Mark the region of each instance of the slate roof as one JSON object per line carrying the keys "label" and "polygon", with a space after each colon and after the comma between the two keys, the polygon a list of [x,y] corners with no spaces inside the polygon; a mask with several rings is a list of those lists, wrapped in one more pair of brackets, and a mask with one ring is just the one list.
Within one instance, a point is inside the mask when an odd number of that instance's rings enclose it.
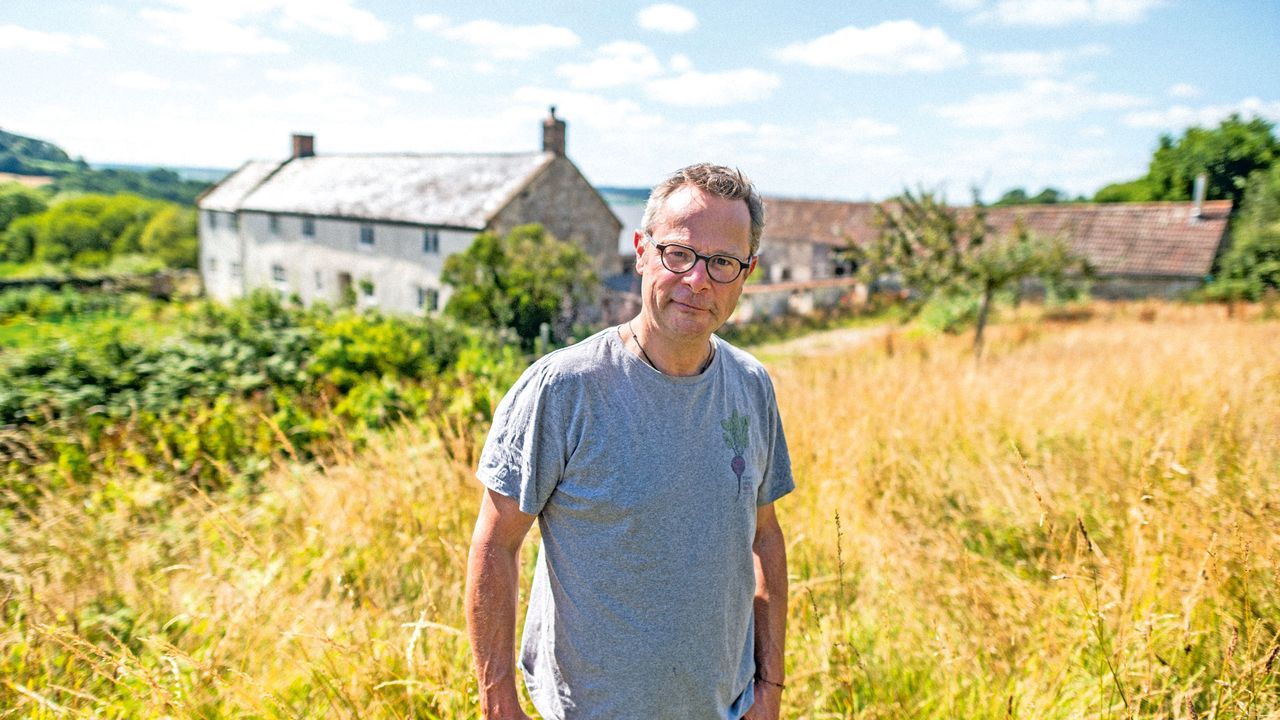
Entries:
{"label": "slate roof", "polygon": [[[1071,204],[988,207],[988,222],[997,233],[1011,232],[1018,217],[1037,235],[1063,238],[1073,251],[1087,259],[1099,275],[1136,275],[1174,277],[1202,277],[1208,274],[1226,232],[1231,206],[1230,200],[1204,202],[1200,218],[1192,218],[1193,205],[1189,202]],[[876,236],[875,203],[778,199],[766,199],[766,228],[763,242],[823,244],[833,246],[869,244]]]}
{"label": "slate roof", "polygon": [[226,212],[234,212],[238,210],[242,201],[250,193],[265,179],[284,163],[280,161],[269,161],[259,160],[247,162],[198,198],[197,203],[202,209]]}
{"label": "slate roof", "polygon": [[[551,152],[503,154],[428,154],[328,155],[299,158],[285,162],[272,174],[262,176],[234,207],[238,210],[285,213],[463,228],[480,229],[557,156]],[[234,197],[231,189],[223,193],[225,185],[236,189],[253,181],[245,171],[257,165],[251,163],[215,188],[199,205],[213,210],[208,201]]]}

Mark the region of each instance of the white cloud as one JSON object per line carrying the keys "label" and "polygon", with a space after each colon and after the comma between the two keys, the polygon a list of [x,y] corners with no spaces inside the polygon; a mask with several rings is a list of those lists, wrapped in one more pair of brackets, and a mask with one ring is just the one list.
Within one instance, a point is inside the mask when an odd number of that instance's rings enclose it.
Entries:
{"label": "white cloud", "polygon": [[1045,51],[1020,51],[993,53],[985,53],[979,56],[978,61],[986,74],[1030,78],[1062,75],[1069,63],[1079,58],[1100,56],[1106,54],[1110,51],[1104,46],[1094,44],[1068,50],[1064,49]]}
{"label": "white cloud", "polygon": [[170,81],[142,71],[127,71],[115,74],[112,78],[112,83],[117,86],[128,89],[151,91],[161,91],[170,89],[173,85]]}
{"label": "white cloud", "polygon": [[511,25],[489,20],[476,20],[456,25],[451,24],[448,19],[438,15],[420,15],[414,19],[415,26],[446,38],[459,41],[485,51],[492,58],[502,60],[523,60],[545,51],[577,47],[581,41],[578,35],[568,28],[546,24],[526,25]]}
{"label": "white cloud", "polygon": [[1143,21],[1151,11],[1166,4],[1167,0],[996,0],[996,2],[964,3],[978,11],[971,17],[977,22],[993,22],[1010,26],[1056,27],[1080,23],[1103,24],[1130,24]]}
{"label": "white cloud", "polygon": [[387,84],[396,89],[407,92],[418,93],[429,93],[434,91],[434,85],[429,81],[421,77],[409,75],[397,75],[388,79]]}
{"label": "white cloud", "polygon": [[780,84],[780,78],[775,74],[748,68],[709,73],[692,70],[687,71],[677,76],[650,81],[645,88],[646,93],[651,99],[671,105],[693,107],[716,107],[761,100],[769,96]]}
{"label": "white cloud", "polygon": [[547,106],[556,105],[557,114],[573,122],[604,131],[613,131],[622,126],[632,131],[655,128],[663,124],[664,120],[660,115],[646,111],[640,104],[628,99],[612,99],[590,93],[577,92],[534,86],[524,86],[515,91],[513,98],[527,107],[522,110],[523,114],[544,113]]}
{"label": "white cloud", "polygon": [[425,14],[414,17],[414,26],[422,30],[433,31],[442,28],[448,24],[448,20],[444,16],[436,14]]}
{"label": "white cloud", "polygon": [[47,32],[25,28],[14,24],[0,25],[0,50],[10,49],[34,52],[65,53],[73,49],[101,49],[105,46],[100,39],[91,35],[71,35],[63,33]]}
{"label": "white cloud", "polygon": [[142,19],[156,31],[150,39],[157,44],[173,46],[188,50],[232,55],[277,54],[289,52],[289,46],[284,42],[263,36],[256,26],[238,24],[232,19],[219,12],[203,9],[177,10],[163,10],[145,7],[141,12]]}
{"label": "white cloud", "polygon": [[698,28],[698,21],[696,15],[691,11],[681,6],[669,3],[662,3],[645,7],[636,14],[636,23],[644,29],[673,34],[686,33]]}
{"label": "white cloud", "polygon": [[167,8],[143,8],[140,17],[158,32],[151,38],[157,43],[208,52],[238,55],[284,53],[290,49],[286,42],[263,35],[262,24],[273,19],[276,26],[286,31],[307,30],[334,37],[342,37],[366,43],[384,40],[389,34],[388,26],[371,13],[355,7],[350,0],[222,0],[216,3],[203,0],[160,0]]}
{"label": "white cloud", "polygon": [[693,65],[692,61],[686,54],[678,53],[670,57],[669,64],[670,69],[676,72],[683,72],[692,69]]}
{"label": "white cloud", "polygon": [[287,29],[295,27],[304,27],[329,36],[346,37],[365,43],[380,41],[388,36],[388,27],[372,13],[352,6],[351,0],[288,0],[281,3],[282,20],[281,25]]}
{"label": "white cloud", "polygon": [[837,69],[853,73],[896,74],[910,71],[934,72],[962,65],[966,60],[964,46],[948,37],[939,27],[925,28],[911,20],[886,21],[869,29],[850,26],[810,41],[790,45],[775,53],[779,60]]}
{"label": "white cloud", "polygon": [[1181,105],[1174,106],[1164,110],[1130,113],[1121,120],[1127,126],[1137,128],[1151,128],[1171,130],[1181,130],[1191,126],[1214,127],[1234,112],[1245,118],[1260,118],[1273,122],[1280,122],[1280,100],[1264,101],[1257,97],[1248,97],[1235,104],[1210,105],[1197,108]]}
{"label": "white cloud", "polygon": [[625,41],[619,41],[604,45],[597,49],[592,60],[578,64],[569,63],[560,65],[556,70],[557,74],[568,79],[573,88],[601,88],[633,84],[659,75],[662,71],[662,64],[650,48],[640,43]]}
{"label": "white cloud", "polygon": [[1171,97],[1189,99],[1197,97],[1201,94],[1201,90],[1197,87],[1193,85],[1185,83],[1179,83],[1169,87],[1168,94]]}
{"label": "white cloud", "polygon": [[1097,110],[1132,108],[1145,104],[1145,100],[1139,97],[1118,93],[1097,92],[1079,82],[1039,79],[1029,82],[1019,90],[1005,92],[978,94],[963,102],[945,105],[935,109],[940,115],[966,127],[1015,128],[1022,127],[1036,121],[1070,119]]}

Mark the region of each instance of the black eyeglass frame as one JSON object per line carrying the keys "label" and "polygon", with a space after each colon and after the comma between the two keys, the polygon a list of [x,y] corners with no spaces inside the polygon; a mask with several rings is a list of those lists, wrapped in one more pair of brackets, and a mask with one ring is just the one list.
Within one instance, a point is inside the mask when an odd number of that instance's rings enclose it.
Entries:
{"label": "black eyeglass frame", "polygon": [[[706,263],[708,277],[715,282],[722,284],[729,284],[738,280],[744,271],[750,268],[751,261],[755,259],[756,255],[752,255],[745,261],[731,255],[724,254],[704,255],[697,252],[691,247],[677,243],[656,243],[651,236],[646,234],[644,239],[658,250],[660,260],[664,268],[675,274],[682,275],[692,271],[700,259]],[[712,273],[710,262],[714,258],[726,258],[738,263],[739,267],[734,276],[728,280],[721,280]],[[688,251],[694,256],[693,262],[683,270],[675,270],[667,264],[666,250],[673,247]]]}

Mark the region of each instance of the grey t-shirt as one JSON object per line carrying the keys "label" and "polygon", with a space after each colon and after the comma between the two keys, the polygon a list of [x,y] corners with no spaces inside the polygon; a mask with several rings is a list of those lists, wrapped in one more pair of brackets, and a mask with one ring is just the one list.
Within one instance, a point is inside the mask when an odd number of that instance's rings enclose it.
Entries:
{"label": "grey t-shirt", "polygon": [[524,373],[500,403],[479,463],[478,477],[488,488],[518,501],[523,512],[537,515],[542,538],[521,649],[521,666],[534,704],[543,717],[566,720],[642,718],[680,720],[739,718],[752,703],[754,568],[752,554],[757,509],[794,489],[789,457],[770,379],[757,360],[717,338],[711,365],[697,377],[664,376],[627,350],[613,328],[540,359]]}

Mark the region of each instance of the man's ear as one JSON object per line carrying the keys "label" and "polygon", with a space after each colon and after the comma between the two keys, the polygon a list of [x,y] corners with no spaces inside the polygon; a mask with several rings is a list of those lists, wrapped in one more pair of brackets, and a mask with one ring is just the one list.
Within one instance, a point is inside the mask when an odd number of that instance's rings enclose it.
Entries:
{"label": "man's ear", "polygon": [[749,278],[756,268],[758,263],[758,255],[753,255],[751,259],[744,278]]}
{"label": "man's ear", "polygon": [[641,230],[635,230],[633,238],[633,244],[635,251],[635,267],[637,274],[642,274],[644,247],[644,237]]}

